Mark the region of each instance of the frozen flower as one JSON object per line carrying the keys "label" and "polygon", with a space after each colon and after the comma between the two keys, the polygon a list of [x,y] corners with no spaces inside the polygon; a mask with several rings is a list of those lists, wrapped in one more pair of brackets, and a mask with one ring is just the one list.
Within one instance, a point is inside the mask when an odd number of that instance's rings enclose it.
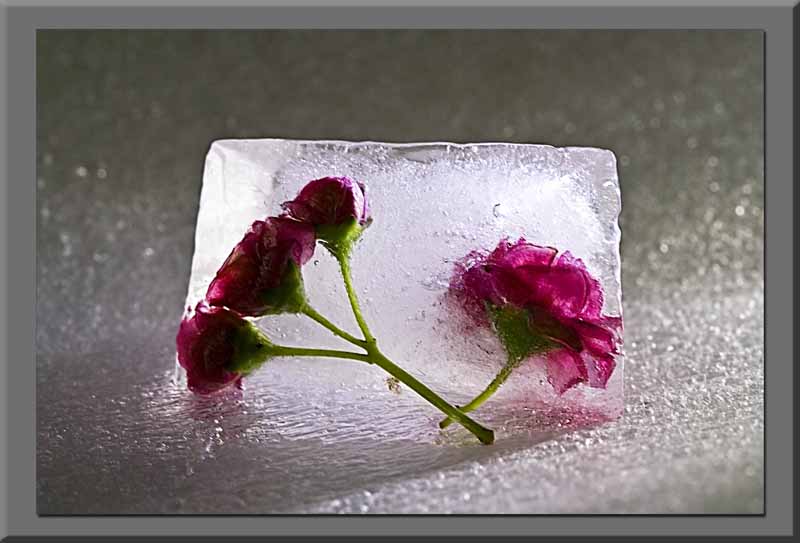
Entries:
{"label": "frozen flower", "polygon": [[189,309],[181,321],[176,339],[178,363],[186,370],[189,389],[198,394],[208,394],[222,389],[235,383],[239,384],[243,376],[262,363],[269,355],[271,344],[251,323],[232,311],[221,307],[210,307],[204,302],[200,302],[193,311]]}
{"label": "frozen flower", "polygon": [[294,200],[283,202],[282,207],[288,216],[297,220],[314,226],[319,239],[332,245],[352,243],[371,222],[370,212],[365,194],[365,188],[362,183],[353,181],[346,177],[325,177],[308,182]]}
{"label": "frozen flower", "polygon": [[254,222],[244,237],[234,248],[210,284],[206,296],[208,303],[213,306],[224,306],[242,315],[253,316],[301,311],[305,303],[305,298],[300,267],[312,257],[315,244],[315,235],[312,226],[284,217],[271,217],[263,221]]}
{"label": "frozen flower", "polygon": [[560,394],[580,383],[603,389],[615,367],[615,355],[619,353],[621,318],[602,315],[603,293],[600,283],[590,274],[581,260],[566,252],[559,254],[555,248],[538,246],[521,239],[514,243],[504,240],[490,253],[473,252],[458,265],[450,288],[477,321],[492,323],[511,357],[521,360],[534,354],[545,354],[549,381]]}

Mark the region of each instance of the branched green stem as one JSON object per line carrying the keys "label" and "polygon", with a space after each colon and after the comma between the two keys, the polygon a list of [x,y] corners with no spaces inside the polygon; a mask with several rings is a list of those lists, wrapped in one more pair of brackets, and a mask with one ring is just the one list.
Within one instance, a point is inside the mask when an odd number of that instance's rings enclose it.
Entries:
{"label": "branched green stem", "polygon": [[349,257],[349,251],[341,250],[332,250],[332,253],[338,261],[349,301],[358,325],[362,332],[368,344],[375,344],[376,341],[369,328],[363,316],[352,281]]}
{"label": "branched green stem", "polygon": [[283,346],[277,345],[270,346],[270,353],[274,356],[289,356],[312,357],[320,357],[339,358],[356,360],[369,363],[372,363],[368,356],[363,354],[346,351],[325,349],[305,348]]}
{"label": "branched green stem", "polygon": [[367,351],[366,360],[377,365],[439,409],[450,418],[458,422],[477,437],[483,444],[491,444],[495,440],[493,431],[479,424],[442,398],[410,374],[395,364],[378,349],[376,340],[372,334],[363,316],[352,281],[349,257],[349,250],[330,248],[331,252],[339,263],[344,283],[353,313],[360,328],[366,339],[366,343],[364,347]]}
{"label": "branched green stem", "polygon": [[338,327],[322,315],[309,305],[306,305],[302,312],[304,314],[330,331],[335,335],[353,344],[366,349],[367,345],[366,341],[355,337]]}
{"label": "branched green stem", "polygon": [[479,439],[483,444],[491,444],[494,440],[494,434],[492,430],[481,425],[452,405],[404,370],[395,364],[379,351],[375,349],[369,357],[375,364],[416,392],[426,400],[446,414],[450,418],[457,421]]}

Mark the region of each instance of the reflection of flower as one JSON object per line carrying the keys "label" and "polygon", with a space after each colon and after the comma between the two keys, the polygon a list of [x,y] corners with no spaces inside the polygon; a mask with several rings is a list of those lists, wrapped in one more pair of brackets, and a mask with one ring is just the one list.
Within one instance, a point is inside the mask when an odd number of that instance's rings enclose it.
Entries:
{"label": "reflection of flower", "polygon": [[176,339],[178,362],[186,371],[189,389],[198,394],[208,394],[239,382],[248,369],[260,363],[266,358],[270,344],[257,330],[252,324],[235,313],[222,307],[210,307],[202,301],[194,310],[187,313],[181,322]]}
{"label": "reflection of flower", "polygon": [[309,260],[314,253],[315,238],[313,227],[285,217],[271,217],[263,221],[254,222],[244,237],[234,248],[215,276],[208,289],[206,298],[210,305],[227,307],[243,315],[252,316],[299,311],[302,307],[304,298],[299,268]]}
{"label": "reflection of flower", "polygon": [[339,225],[354,219],[361,226],[366,225],[370,220],[368,207],[363,184],[355,182],[346,177],[327,177],[315,180],[306,184],[295,199],[281,204],[285,211],[293,218],[317,226],[330,226]]}
{"label": "reflection of flower", "polygon": [[483,322],[492,321],[510,355],[521,359],[536,353],[546,353],[547,377],[560,394],[579,383],[603,389],[615,367],[614,355],[618,354],[622,322],[620,317],[602,316],[603,292],[599,281],[590,275],[582,261],[567,252],[557,255],[557,249],[538,246],[521,239],[514,243],[503,239],[492,253],[472,252],[458,265],[451,284],[451,290],[473,317]]}

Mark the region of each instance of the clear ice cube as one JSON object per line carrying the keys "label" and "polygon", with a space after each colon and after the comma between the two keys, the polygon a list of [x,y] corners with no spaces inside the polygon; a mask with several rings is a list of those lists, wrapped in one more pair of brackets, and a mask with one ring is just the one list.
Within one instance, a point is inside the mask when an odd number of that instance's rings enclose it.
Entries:
{"label": "clear ice cube", "polygon": [[[574,253],[600,281],[605,294],[604,314],[621,316],[621,296],[618,216],[621,204],[614,153],[604,149],[504,143],[465,144],[439,143],[394,144],[362,142],[253,139],[214,141],[206,159],[186,306],[194,305],[204,294],[215,273],[252,221],[280,213],[280,203],[293,198],[308,181],[325,176],[346,176],[365,183],[374,221],[358,243],[352,258],[353,276],[366,318],[384,353],[453,403],[463,403],[483,389],[506,359],[494,333],[463,335],[458,324],[466,317],[442,302],[455,261],[475,249],[493,249],[501,238],[520,238]],[[269,400],[299,404],[269,408],[279,430],[289,437],[292,431],[323,436],[346,427],[360,435],[373,429],[382,437],[408,438],[407,432],[434,437],[440,413],[406,389],[393,394],[381,369],[355,362],[304,358],[274,360],[245,380],[246,391]],[[477,420],[493,424],[499,438],[505,433],[545,425],[542,417],[559,427],[582,417],[587,421],[603,420],[621,415],[623,359],[619,354],[616,368],[605,390],[580,385],[559,396],[547,381],[542,362],[534,359],[516,371],[495,396],[472,415]],[[303,270],[307,294],[314,308],[351,333],[358,333],[334,259],[321,246]],[[348,345],[308,319],[290,314],[262,318],[258,324],[277,344],[345,349]],[[323,419],[310,413],[325,412]]]}

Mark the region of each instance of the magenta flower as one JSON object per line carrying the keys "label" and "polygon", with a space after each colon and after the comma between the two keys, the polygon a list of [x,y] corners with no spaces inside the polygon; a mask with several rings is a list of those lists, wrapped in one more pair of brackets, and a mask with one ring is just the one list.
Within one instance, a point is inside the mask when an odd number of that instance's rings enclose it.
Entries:
{"label": "magenta flower", "polygon": [[346,177],[326,177],[308,182],[295,199],[281,204],[285,211],[292,217],[298,220],[318,226],[325,225],[338,225],[353,219],[359,224],[363,226],[369,221],[369,210],[365,195],[363,183],[355,182]]}
{"label": "magenta flower", "polygon": [[284,217],[271,217],[263,221],[254,222],[244,237],[234,248],[210,284],[205,299],[213,306],[224,306],[246,316],[257,316],[287,312],[297,312],[303,309],[305,301],[299,268],[312,257],[315,245],[315,235],[312,226]]}
{"label": "magenta flower", "polygon": [[355,182],[346,177],[326,177],[308,182],[295,199],[283,203],[282,207],[288,216],[297,220],[314,226],[318,238],[332,248],[347,249],[359,237],[361,233],[372,222],[363,183]]}
{"label": "magenta flower", "polygon": [[532,354],[545,353],[549,381],[560,394],[580,383],[587,383],[590,387],[604,388],[615,367],[615,355],[619,353],[621,318],[601,315],[604,295],[600,283],[589,273],[581,260],[566,252],[557,257],[557,249],[531,244],[520,238],[515,244],[503,239],[492,253],[473,252],[459,265],[451,283],[451,289],[471,315],[480,322],[492,321],[511,357],[524,358]]}
{"label": "magenta flower", "polygon": [[[208,287],[205,298],[193,311],[190,307],[182,320],[176,337],[178,362],[186,371],[189,389],[199,394],[208,394],[242,382],[242,378],[273,357],[321,357],[355,361],[376,365],[404,384],[475,435],[483,444],[494,442],[494,431],[477,423],[389,359],[380,351],[361,310],[351,273],[350,260],[352,248],[371,220],[363,185],[344,177],[326,177],[309,182],[294,200],[282,204],[285,214],[254,222],[241,240],[233,249]],[[317,239],[337,259],[349,305],[363,337],[357,337],[342,329],[313,308],[305,296],[301,267],[312,257]],[[279,313],[297,313],[309,318],[360,351],[275,345],[246,318]]]}
{"label": "magenta flower", "polygon": [[235,384],[239,385],[243,376],[266,359],[271,345],[252,324],[232,311],[221,307],[210,307],[204,302],[199,302],[194,311],[188,310],[181,322],[176,339],[178,363],[186,370],[189,389],[198,394],[208,394]]}

